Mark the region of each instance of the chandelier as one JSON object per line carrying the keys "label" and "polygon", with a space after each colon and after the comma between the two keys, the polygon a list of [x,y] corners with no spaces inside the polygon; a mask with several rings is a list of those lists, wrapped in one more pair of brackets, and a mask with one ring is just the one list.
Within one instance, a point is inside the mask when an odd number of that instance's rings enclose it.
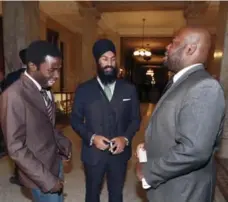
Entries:
{"label": "chandelier", "polygon": [[145,60],[149,60],[151,58],[152,54],[150,50],[146,48],[144,48],[144,35],[145,21],[145,17],[143,20],[143,33],[142,42],[142,46],[141,48],[137,48],[133,53],[133,56],[137,57],[139,56],[140,58],[140,56],[144,58]]}

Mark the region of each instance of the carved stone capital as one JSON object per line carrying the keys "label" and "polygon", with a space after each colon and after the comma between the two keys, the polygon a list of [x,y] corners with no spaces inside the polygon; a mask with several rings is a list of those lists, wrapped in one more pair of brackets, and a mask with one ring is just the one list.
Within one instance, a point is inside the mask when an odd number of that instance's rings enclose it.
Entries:
{"label": "carved stone capital", "polygon": [[100,12],[99,11],[98,12],[96,8],[85,8],[81,7],[79,8],[79,12],[82,18],[83,17],[91,17],[97,20],[97,21],[100,20],[101,16]]}

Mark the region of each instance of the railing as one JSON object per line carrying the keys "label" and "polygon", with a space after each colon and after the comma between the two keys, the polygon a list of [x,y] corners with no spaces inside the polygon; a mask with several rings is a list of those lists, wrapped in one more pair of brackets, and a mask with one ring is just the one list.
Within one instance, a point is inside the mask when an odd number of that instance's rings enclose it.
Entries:
{"label": "railing", "polygon": [[70,114],[72,110],[72,106],[74,97],[74,93],[72,92],[56,92],[54,93],[56,106],[57,110],[56,111],[60,113],[64,113],[62,114],[68,115]]}

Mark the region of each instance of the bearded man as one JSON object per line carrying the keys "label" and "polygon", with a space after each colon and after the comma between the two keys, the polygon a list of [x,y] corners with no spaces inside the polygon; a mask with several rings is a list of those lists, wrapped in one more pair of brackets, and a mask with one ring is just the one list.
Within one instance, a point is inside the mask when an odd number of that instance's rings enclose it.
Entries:
{"label": "bearded man", "polygon": [[83,144],[82,149],[81,158],[84,164],[84,168],[86,180],[86,202],[99,202],[103,179],[106,173],[109,195],[109,202],[123,202],[123,194],[122,194],[127,168],[127,163],[131,156],[131,143],[133,138],[140,126],[140,108],[135,87],[123,80],[117,79],[118,69],[116,63],[116,52],[114,44],[109,39],[101,39],[96,42],[93,47],[93,52],[97,65],[97,77],[83,83],[76,90],[71,119],[71,123],[72,127],[82,139]]}
{"label": "bearded man", "polygon": [[137,164],[137,177],[142,181],[144,189],[147,189],[147,195],[150,202],[213,202],[216,181],[215,162],[214,155],[218,148],[223,129],[225,109],[225,102],[223,90],[220,85],[205,69],[204,65],[207,59],[210,48],[211,40],[210,35],[207,30],[200,28],[185,28],[180,30],[171,43],[167,47],[165,62],[168,66],[169,70],[174,73],[174,77],[168,82],[166,90],[156,106],[151,117],[145,136],[145,145],[138,145],[138,152],[143,146],[147,153],[147,162]]}

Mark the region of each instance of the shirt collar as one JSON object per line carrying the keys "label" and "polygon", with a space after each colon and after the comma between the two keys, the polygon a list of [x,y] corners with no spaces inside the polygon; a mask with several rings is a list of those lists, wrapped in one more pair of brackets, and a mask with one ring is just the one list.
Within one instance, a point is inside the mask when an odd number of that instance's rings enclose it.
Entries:
{"label": "shirt collar", "polygon": [[187,71],[196,66],[201,65],[202,65],[202,63],[198,63],[190,66],[188,66],[184,68],[174,75],[173,79],[173,83],[175,83],[179,78],[180,80],[180,77],[184,75]]}
{"label": "shirt collar", "polygon": [[[97,80],[102,88],[103,89],[104,89],[104,85],[101,81],[99,77],[97,75]],[[107,85],[110,86],[108,87],[115,86],[116,81],[110,84]]]}
{"label": "shirt collar", "polygon": [[32,80],[32,81],[37,87],[40,92],[42,89],[41,85],[26,72],[28,71],[25,71],[24,74],[26,76],[31,80]]}

